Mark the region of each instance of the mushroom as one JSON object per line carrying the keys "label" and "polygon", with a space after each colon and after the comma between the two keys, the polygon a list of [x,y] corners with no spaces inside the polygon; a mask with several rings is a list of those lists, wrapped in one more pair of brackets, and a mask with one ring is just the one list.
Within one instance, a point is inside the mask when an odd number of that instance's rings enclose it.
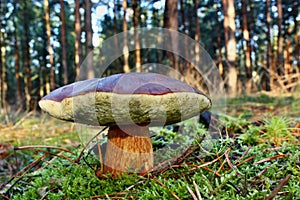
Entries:
{"label": "mushroom", "polygon": [[108,135],[108,140],[104,164],[104,173],[111,173],[115,175],[125,172],[131,172],[144,173],[150,170],[153,166],[153,152],[149,129],[150,126],[161,126],[176,123],[195,116],[211,107],[211,100],[201,91],[175,79],[160,74],[152,73],[126,73],[113,75],[103,78],[99,78],[80,81],[64,86],[53,91],[40,100],[39,104],[42,109],[54,117],[63,120],[76,122],[91,125],[109,126]]}

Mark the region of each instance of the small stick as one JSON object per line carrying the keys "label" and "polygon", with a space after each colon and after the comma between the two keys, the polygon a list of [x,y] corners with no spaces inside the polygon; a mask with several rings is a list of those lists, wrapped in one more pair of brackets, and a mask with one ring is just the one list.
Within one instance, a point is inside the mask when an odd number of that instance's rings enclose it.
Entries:
{"label": "small stick", "polygon": [[226,162],[226,158],[222,163],[220,167],[219,168],[216,173],[219,173],[221,169],[225,169],[223,167]]}
{"label": "small stick", "polygon": [[221,160],[219,159],[225,155],[225,153],[223,154],[217,158],[209,162],[203,164],[190,169],[191,171],[194,170],[205,167],[218,161],[219,160]]}
{"label": "small stick", "polygon": [[259,177],[269,168],[265,168],[260,172],[259,172],[257,176],[254,177]]}
{"label": "small stick", "polygon": [[187,184],[187,188],[189,192],[193,198],[193,200],[198,200],[196,196],[193,191],[192,191],[188,185]]}
{"label": "small stick", "polygon": [[42,196],[41,200],[47,199],[46,198],[49,193],[54,191],[58,189],[59,188],[52,188],[52,189],[48,191]]}
{"label": "small stick", "polygon": [[[257,175],[252,178],[252,180],[256,180],[257,179],[261,176],[262,176],[262,174],[269,168],[264,168],[264,169],[257,174]],[[252,186],[253,186],[254,183],[249,184]]]}
{"label": "small stick", "polygon": [[[169,190],[170,194],[177,200],[181,200],[180,199],[173,191]],[[161,186],[166,187],[164,183],[163,183],[157,179],[153,177],[151,179],[160,184]]]}
{"label": "small stick", "polygon": [[235,166],[239,166],[249,161],[250,160],[254,159],[256,156],[254,156],[256,155],[252,156],[246,159],[241,162],[237,162],[239,163]]}
{"label": "small stick", "polygon": [[[221,176],[218,172],[216,172],[211,169],[207,167],[203,167],[201,168],[207,171],[211,172],[218,177],[222,177]],[[181,164],[179,165],[174,165],[170,166],[174,169],[175,168],[179,168],[184,166]],[[196,165],[194,165],[187,165],[191,167],[194,166]],[[188,172],[190,171],[189,169]]]}
{"label": "small stick", "polygon": [[101,130],[93,137],[89,140],[80,153],[80,154],[75,161],[75,163],[79,163],[80,160],[83,155],[84,152],[90,143],[104,131],[109,127],[106,127]]}
{"label": "small stick", "polygon": [[[157,175],[165,171],[170,168],[170,166],[178,165],[184,161],[184,159],[185,159],[190,155],[196,150],[199,148],[200,148],[199,143],[201,143],[205,138],[205,136],[202,136],[199,142],[196,144],[192,146],[188,147],[188,149],[180,156],[176,158],[172,158],[165,161],[161,163],[156,166],[153,167],[150,171],[143,174],[141,175],[144,176],[148,174],[148,173],[152,173],[153,175]],[[160,169],[163,165],[167,164],[169,163],[171,164]]]}
{"label": "small stick", "polygon": [[193,181],[194,189],[195,187],[196,194],[198,198],[198,200],[202,200],[202,198],[199,191],[198,186],[195,182],[196,181]]}
{"label": "small stick", "polygon": [[0,198],[1,197],[6,200],[10,200],[10,198],[2,194],[0,194]]}
{"label": "small stick", "polygon": [[274,198],[281,188],[283,188],[284,185],[288,182],[291,177],[291,175],[288,175],[285,179],[281,180],[280,183],[271,193],[266,199],[266,200],[270,200]]}
{"label": "small stick", "polygon": [[126,190],[130,190],[136,186],[137,185],[142,183],[146,181],[146,179],[144,180],[142,180],[138,182],[137,183],[132,185],[127,188],[126,189]]}
{"label": "small stick", "polygon": [[[113,199],[115,198],[116,199],[122,199],[127,197],[121,196],[121,195],[134,194],[134,192],[117,192],[117,193],[105,195],[94,196],[90,197],[94,200],[95,199],[100,199],[98,198],[103,199],[109,197]],[[131,198],[129,199],[133,198],[136,199],[136,197],[134,196],[129,196],[126,198]]]}
{"label": "small stick", "polygon": [[[26,173],[30,171],[31,168],[37,165],[40,161],[46,157],[45,155],[44,155],[40,157],[31,163],[26,166],[20,171],[11,178],[7,183],[3,185],[0,189],[1,190],[14,179],[18,176],[20,175],[20,176],[9,188],[6,192],[6,193],[11,189],[24,177]],[[24,172],[23,173],[23,174],[20,173]]]}
{"label": "small stick", "polygon": [[203,167],[202,169],[206,170],[213,173],[215,175],[220,178],[221,176],[218,172],[214,172],[214,171],[207,167]]}
{"label": "small stick", "polygon": [[[43,160],[44,162],[48,164],[49,165],[44,165],[39,168],[38,170],[42,170],[46,167],[50,165],[53,166],[55,166],[51,163],[57,159],[57,157],[61,157],[59,156],[58,155],[62,155],[63,152],[59,152],[57,155],[56,157],[51,158],[51,160],[47,161],[48,160]],[[74,163],[73,160],[72,163]]]}
{"label": "small stick", "polygon": [[240,163],[243,158],[247,155],[249,151],[252,147],[253,146],[249,146],[243,154],[235,163],[235,165]]}
{"label": "small stick", "polygon": [[103,160],[102,153],[100,145],[101,144],[97,141],[100,141],[98,139],[98,135],[96,138],[97,142],[97,146],[99,157],[100,165],[100,169],[102,173],[103,171]]}
{"label": "small stick", "polygon": [[226,151],[225,153],[225,157],[228,164],[231,169],[235,168],[234,167],[234,166],[230,160],[229,158],[229,154],[228,156],[230,150],[231,150],[230,146]]}
{"label": "small stick", "polygon": [[40,148],[47,148],[60,150],[66,152],[73,154],[72,151],[66,149],[61,147],[54,146],[38,145],[33,145],[31,146],[26,146],[14,147],[14,150],[28,150]]}
{"label": "small stick", "polygon": [[56,154],[45,150],[37,149],[33,149],[33,151],[38,152],[42,152],[46,154],[53,155],[54,156],[63,158],[74,164],[75,164],[74,161],[69,158],[68,157],[61,154],[60,153]]}
{"label": "small stick", "polygon": [[29,112],[18,121],[13,125],[13,128],[15,128],[19,125],[28,117],[34,113],[34,111],[30,111],[32,112]]}
{"label": "small stick", "polygon": [[269,161],[276,159],[283,158],[287,156],[287,154],[281,154],[267,158],[264,159],[256,162],[255,164],[258,164]]}

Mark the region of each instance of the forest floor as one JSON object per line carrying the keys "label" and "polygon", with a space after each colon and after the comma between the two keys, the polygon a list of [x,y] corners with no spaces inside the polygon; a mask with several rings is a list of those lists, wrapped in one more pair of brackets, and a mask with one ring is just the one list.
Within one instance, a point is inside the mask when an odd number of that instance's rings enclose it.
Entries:
{"label": "forest floor", "polygon": [[[143,199],[160,198],[169,199],[173,198],[178,199],[272,199],[273,197],[285,199],[300,199],[299,193],[300,187],[300,98],[296,96],[282,97],[274,97],[261,94],[254,96],[237,98],[228,100],[226,106],[226,113],[220,116],[215,122],[220,137],[213,143],[209,153],[203,154],[203,144],[201,140],[204,130],[202,126],[197,126],[194,130],[197,135],[196,140],[190,144],[187,151],[178,159],[163,168],[159,168],[150,175],[141,176],[135,175],[125,175],[116,179],[101,175],[99,171],[99,160],[86,150],[79,162],[77,162],[85,143],[99,131],[99,127],[86,127],[54,119],[45,114],[29,113],[7,116],[0,116],[1,121],[9,121],[9,124],[0,124],[0,199],[40,199],[114,199],[118,198]],[[167,138],[169,133],[174,138],[163,142],[177,143],[171,132],[165,130],[158,133]],[[184,128],[191,129],[189,122],[181,124]],[[162,141],[153,141],[154,145],[159,145]]]}

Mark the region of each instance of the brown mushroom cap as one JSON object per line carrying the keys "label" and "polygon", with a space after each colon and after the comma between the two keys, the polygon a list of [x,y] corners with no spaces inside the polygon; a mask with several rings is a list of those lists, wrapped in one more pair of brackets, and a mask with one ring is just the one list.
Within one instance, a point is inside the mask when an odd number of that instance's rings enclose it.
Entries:
{"label": "brown mushroom cap", "polygon": [[54,117],[64,120],[77,122],[92,125],[112,125],[141,124],[160,125],[175,123],[197,115],[203,111],[209,109],[211,105],[210,99],[202,92],[184,83],[169,77],[160,74],[148,73],[127,73],[123,74],[118,74],[103,78],[81,81],[59,88],[42,98],[39,103],[40,107]]}

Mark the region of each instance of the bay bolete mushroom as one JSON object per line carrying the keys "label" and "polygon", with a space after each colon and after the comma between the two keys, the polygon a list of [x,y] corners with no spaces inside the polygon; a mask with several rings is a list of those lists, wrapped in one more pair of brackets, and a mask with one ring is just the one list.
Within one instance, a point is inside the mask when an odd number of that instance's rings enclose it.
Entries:
{"label": "bay bolete mushroom", "polygon": [[108,135],[108,140],[104,164],[104,173],[112,173],[115,175],[121,172],[133,172],[143,173],[149,171],[153,166],[153,150],[149,130],[149,126],[156,126],[176,123],[195,116],[211,107],[211,101],[203,92],[184,83],[169,77],[160,74],[150,73],[127,73],[123,74],[118,74],[106,77],[76,82],[59,88],[42,98],[39,102],[40,107],[52,116],[59,119],[91,125],[109,126]]}

